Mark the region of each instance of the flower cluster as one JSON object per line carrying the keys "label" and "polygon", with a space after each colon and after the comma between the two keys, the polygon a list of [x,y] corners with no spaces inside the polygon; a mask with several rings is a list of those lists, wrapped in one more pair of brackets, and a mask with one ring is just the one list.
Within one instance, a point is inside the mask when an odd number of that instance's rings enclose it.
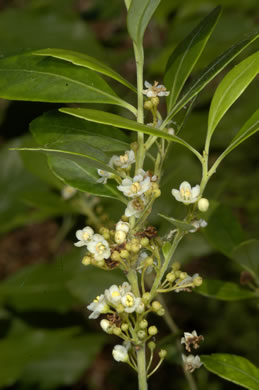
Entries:
{"label": "flower cluster", "polygon": [[[190,332],[184,332],[184,337],[181,338],[181,344],[185,344],[185,347],[188,352],[191,352],[191,346],[195,349],[199,348],[199,342],[203,341],[204,339],[203,335],[198,336],[196,331]],[[197,355],[195,356],[191,354],[187,356],[183,354],[182,355],[183,363],[185,370],[191,372],[191,373],[196,369],[201,367],[202,363],[199,356]]]}
{"label": "flower cluster", "polygon": [[159,292],[166,292],[173,291],[177,293],[184,291],[190,292],[192,288],[199,287],[202,283],[202,278],[197,273],[192,276],[188,275],[187,273],[180,270],[180,263],[176,262],[172,264],[172,270],[166,275],[165,280],[162,284],[158,291]]}
{"label": "flower cluster", "polygon": [[74,244],[75,246],[79,247],[86,246],[89,252],[97,262],[101,262],[105,259],[109,258],[111,254],[111,250],[110,249],[109,244],[102,235],[98,234],[95,234],[92,228],[88,226],[76,232],[76,236],[79,241]]}
{"label": "flower cluster", "polygon": [[159,85],[157,81],[156,80],[152,86],[148,81],[147,81],[146,80],[144,84],[147,89],[143,90],[143,94],[147,96],[149,98],[153,98],[159,96],[168,96],[170,92],[168,91],[166,91],[166,87],[163,85]]}

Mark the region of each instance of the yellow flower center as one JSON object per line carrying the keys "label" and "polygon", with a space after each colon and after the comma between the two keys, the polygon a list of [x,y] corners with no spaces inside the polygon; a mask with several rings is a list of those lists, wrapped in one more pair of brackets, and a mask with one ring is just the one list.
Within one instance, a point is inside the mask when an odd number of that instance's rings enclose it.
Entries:
{"label": "yellow flower center", "polygon": [[90,237],[89,233],[85,232],[84,232],[82,236],[83,237],[83,241],[84,239],[85,241],[89,239]]}
{"label": "yellow flower center", "polygon": [[120,296],[120,295],[119,291],[113,291],[111,295],[113,296],[111,297],[115,297],[113,298]]}
{"label": "yellow flower center", "polygon": [[183,199],[188,200],[191,198],[191,191],[188,189],[183,189],[183,187],[180,191],[181,195]]}
{"label": "yellow flower center", "polygon": [[131,191],[132,193],[136,193],[140,190],[141,186],[139,182],[136,182],[132,184],[131,187]]}
{"label": "yellow flower center", "polygon": [[93,302],[96,303],[98,303],[100,299],[100,296],[97,296],[94,300]]}
{"label": "yellow flower center", "polygon": [[121,155],[120,158],[121,163],[123,163],[123,164],[128,162],[129,158],[127,154],[123,155]]}
{"label": "yellow flower center", "polygon": [[134,302],[134,298],[129,294],[127,294],[126,297],[126,303],[125,301],[126,306],[131,307],[133,306]]}
{"label": "yellow flower center", "polygon": [[105,248],[105,247],[100,241],[98,244],[97,242],[96,249],[97,253],[102,254],[104,252]]}

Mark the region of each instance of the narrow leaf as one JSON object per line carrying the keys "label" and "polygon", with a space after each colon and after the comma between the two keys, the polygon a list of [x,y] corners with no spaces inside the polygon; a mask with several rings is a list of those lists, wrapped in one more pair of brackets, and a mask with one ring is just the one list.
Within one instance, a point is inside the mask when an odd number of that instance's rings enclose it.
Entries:
{"label": "narrow leaf", "polygon": [[209,15],[205,17],[197,27],[177,46],[169,58],[166,68],[164,81],[167,88],[170,92],[167,102],[168,104],[168,110],[171,110],[175,103],[181,91],[184,84],[198,60],[219,18],[221,10],[221,7],[216,7]]}
{"label": "narrow leaf", "polygon": [[202,355],[201,359],[204,365],[208,370],[217,375],[227,380],[243,387],[250,390],[258,390],[259,386],[259,369],[247,359],[240,356],[228,354],[213,354],[211,355]]}
{"label": "narrow leaf", "polygon": [[79,52],[75,52],[71,50],[60,49],[50,48],[46,48],[48,49],[43,49],[33,52],[34,55],[44,56],[48,56],[60,59],[71,63],[75,65],[84,67],[95,71],[110,77],[112,78],[136,92],[136,88],[118,73],[105,64],[95,58]]}
{"label": "narrow leaf", "polygon": [[217,125],[227,111],[238,98],[244,91],[252,81],[259,72],[259,52],[257,52],[247,58],[237,65],[226,75],[217,88],[212,100],[209,113],[208,126],[208,138],[211,137]]}
{"label": "narrow leaf", "polygon": [[169,112],[164,122],[165,124],[169,122],[186,104],[212,81],[222,70],[253,42],[259,37],[258,28],[246,38],[231,47],[218,57],[211,63],[207,67],[199,76],[199,77],[192,82],[186,89],[183,95],[175,105]]}
{"label": "narrow leaf", "polygon": [[0,96],[5,99],[16,100],[71,103],[103,103],[119,105],[128,109],[134,113],[136,112],[135,108],[118,97],[103,79],[92,70],[79,67],[69,63],[54,58],[37,56],[28,53],[24,54],[0,59]]}
{"label": "narrow leaf", "polygon": [[128,13],[127,20],[128,31],[130,36],[137,46],[141,45],[146,28],[152,16],[159,4],[161,0],[132,0],[130,6]]}
{"label": "narrow leaf", "polygon": [[205,279],[201,286],[197,287],[194,291],[204,296],[225,301],[233,301],[247,299],[255,298],[257,295],[253,292],[249,290],[242,288],[237,284],[231,282],[227,282],[219,280],[211,280]]}
{"label": "narrow leaf", "polygon": [[162,214],[158,214],[158,215],[166,220],[179,229],[183,231],[190,231],[195,229],[193,225],[179,220],[173,219],[175,218],[168,217]]}
{"label": "narrow leaf", "polygon": [[102,123],[108,125],[135,131],[151,135],[169,140],[180,144],[184,146],[194,153],[201,161],[202,159],[201,155],[190,145],[179,137],[171,135],[167,133],[153,127],[141,124],[129,119],[121,117],[117,115],[105,112],[99,110],[95,110],[80,108],[61,108],[59,111],[70,115],[90,121],[98,123]]}
{"label": "narrow leaf", "polygon": [[164,258],[166,258],[167,257],[169,252],[170,252],[171,246],[172,246],[170,242],[165,242],[162,247],[162,250]]}

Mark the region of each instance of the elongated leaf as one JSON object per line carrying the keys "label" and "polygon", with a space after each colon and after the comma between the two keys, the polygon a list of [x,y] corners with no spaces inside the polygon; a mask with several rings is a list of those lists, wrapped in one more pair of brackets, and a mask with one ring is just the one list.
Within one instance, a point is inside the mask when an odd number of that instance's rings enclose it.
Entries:
{"label": "elongated leaf", "polygon": [[231,258],[238,263],[245,269],[249,272],[259,281],[259,262],[258,258],[259,250],[259,240],[250,240],[242,243],[236,247],[234,249],[231,254]]}
{"label": "elongated leaf", "polygon": [[37,56],[29,53],[0,59],[0,97],[12,100],[23,100],[51,102],[76,103],[105,103],[118,105],[127,108],[135,113],[134,107],[120,99],[102,78],[93,71],[89,69],[82,68],[74,65],[54,58]]}
{"label": "elongated leaf", "polygon": [[259,369],[253,364],[248,360],[240,356],[228,354],[214,354],[210,355],[202,355],[201,359],[204,365],[208,370],[217,375],[223,378],[247,389],[252,390],[258,390],[259,386]]}
{"label": "elongated leaf", "polygon": [[219,280],[212,280],[204,279],[201,286],[197,287],[194,291],[204,296],[221,300],[226,301],[233,301],[247,299],[255,298],[257,295],[253,292],[249,290],[242,288],[237,284],[231,282],[227,282]]}
{"label": "elongated leaf", "polygon": [[74,64],[75,65],[87,68],[95,71],[110,77],[121,83],[129,88],[135,92],[136,92],[136,88],[132,85],[124,78],[118,73],[105,64],[98,60],[93,57],[87,55],[83,53],[75,52],[71,50],[60,49],[50,48],[38,50],[32,53],[41,56],[48,56],[60,59]]}
{"label": "elongated leaf", "polygon": [[193,225],[179,220],[173,219],[175,218],[168,217],[162,214],[157,214],[169,222],[177,228],[184,231],[189,231],[195,229]]}
{"label": "elongated leaf", "polygon": [[179,137],[171,135],[153,127],[144,125],[123,117],[98,110],[93,110],[81,108],[63,108],[58,111],[80,118],[90,121],[98,123],[102,123],[107,125],[114,126],[147,134],[166,139],[180,144],[184,146],[194,153],[201,161],[201,155],[190,145]]}
{"label": "elongated leaf", "polygon": [[152,16],[159,4],[161,0],[132,0],[130,6],[128,13],[127,20],[128,31],[130,36],[137,46],[141,45],[146,28]]}
{"label": "elongated leaf", "polygon": [[164,81],[167,88],[170,92],[170,94],[167,100],[168,106],[168,111],[170,111],[174,105],[181,91],[184,84],[198,60],[219,18],[221,10],[221,7],[216,7],[209,15],[205,17],[197,27],[177,46],[169,58],[166,68]]}
{"label": "elongated leaf", "polygon": [[204,88],[234,59],[245,49],[259,37],[258,28],[246,38],[231,47],[218,57],[210,64],[207,67],[201,74],[198,78],[191,83],[186,90],[183,95],[175,105],[169,112],[165,120],[165,124],[169,122],[185,105]]}
{"label": "elongated leaf", "polygon": [[231,142],[227,149],[221,154],[215,163],[215,165],[217,165],[234,149],[240,144],[250,137],[258,131],[259,131],[259,108],[250,118],[239,131],[232,141]]}
{"label": "elongated leaf", "polygon": [[226,75],[217,88],[212,100],[209,113],[208,126],[208,138],[211,137],[217,125],[227,111],[231,106],[245,90],[259,72],[259,53],[258,51],[244,60],[236,66]]}

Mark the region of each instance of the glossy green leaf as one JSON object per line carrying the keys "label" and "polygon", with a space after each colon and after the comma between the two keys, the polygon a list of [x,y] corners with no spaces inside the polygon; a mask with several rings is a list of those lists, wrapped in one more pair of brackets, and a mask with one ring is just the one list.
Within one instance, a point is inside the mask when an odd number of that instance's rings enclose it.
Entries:
{"label": "glossy green leaf", "polygon": [[167,100],[168,107],[168,111],[170,111],[174,105],[181,91],[183,86],[202,53],[211,34],[219,18],[221,10],[221,7],[217,7],[207,16],[200,23],[175,49],[169,58],[166,68],[164,80],[166,86],[170,94]]}
{"label": "glossy green leaf", "polygon": [[158,129],[138,123],[132,120],[113,114],[105,112],[99,110],[95,110],[80,108],[63,108],[58,111],[80,118],[97,123],[102,123],[106,125],[114,126],[147,134],[166,139],[180,144],[184,146],[194,153],[201,161],[201,155],[190,145],[179,137],[171,135]]}
{"label": "glossy green leaf", "polygon": [[245,237],[240,224],[229,208],[223,205],[220,205],[214,209],[208,220],[208,225],[203,233],[208,240],[212,245],[215,248],[227,256],[231,256],[231,253],[235,247],[244,241]]}
{"label": "glossy green leaf", "polygon": [[163,218],[169,222],[177,228],[183,231],[190,231],[194,229],[194,226],[183,221],[178,220],[171,217],[168,217],[162,214],[158,214],[159,216]]}
{"label": "glossy green leaf", "polygon": [[136,92],[136,88],[132,85],[124,78],[120,74],[116,72],[108,66],[95,58],[82,53],[77,52],[70,50],[51,48],[46,48],[48,49],[43,49],[33,52],[33,54],[43,56],[48,56],[60,59],[71,63],[75,65],[87,68],[95,71],[110,77],[121,83],[129,88],[135,92]]}
{"label": "glossy green leaf", "polygon": [[11,100],[22,100],[50,102],[77,103],[105,103],[118,105],[127,108],[135,113],[135,108],[119,98],[102,78],[92,70],[76,66],[70,63],[53,58],[37,56],[29,53],[0,59],[0,97]]}
{"label": "glossy green leaf", "polygon": [[257,295],[253,292],[247,289],[242,288],[237,283],[227,282],[219,280],[214,280],[204,279],[201,286],[195,288],[195,292],[207,297],[208,297],[225,301],[233,301],[247,299],[255,298]]}
{"label": "glossy green leaf", "polygon": [[231,47],[218,57],[211,63],[207,67],[201,74],[198,78],[193,81],[186,89],[183,95],[175,105],[169,112],[165,120],[165,123],[168,123],[185,105],[203,89],[232,61],[244,50],[259,37],[258,29],[243,40],[239,42]]}
{"label": "glossy green leaf", "polygon": [[251,390],[258,390],[259,386],[259,369],[247,359],[243,357],[235,355],[227,354],[212,354],[210,355],[202,355],[201,359],[206,369],[219,376],[227,380],[245,388]]}
{"label": "glossy green leaf", "polygon": [[238,263],[245,269],[249,272],[259,281],[259,262],[258,258],[259,250],[259,240],[251,240],[243,242],[241,244],[234,248],[231,254],[231,258]]}
{"label": "glossy green leaf", "polygon": [[127,17],[127,21],[128,31],[130,36],[137,46],[141,45],[146,28],[152,16],[159,4],[161,0],[132,0],[130,6]]}
{"label": "glossy green leaf", "polygon": [[212,100],[209,112],[208,127],[208,138],[210,139],[217,125],[227,111],[232,105],[239,97],[244,91],[256,76],[259,71],[259,52],[257,52],[247,58],[237,65],[226,75],[217,88]]}

